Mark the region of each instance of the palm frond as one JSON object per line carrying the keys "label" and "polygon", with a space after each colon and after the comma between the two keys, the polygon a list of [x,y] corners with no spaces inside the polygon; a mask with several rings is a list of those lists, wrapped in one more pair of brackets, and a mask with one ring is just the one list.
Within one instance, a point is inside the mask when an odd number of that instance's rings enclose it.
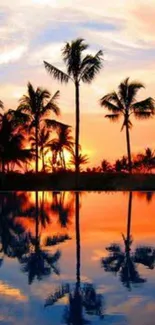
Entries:
{"label": "palm frond", "polygon": [[128,103],[129,107],[132,103],[134,103],[136,95],[139,89],[140,90],[141,88],[145,88],[143,84],[137,81],[133,81],[135,82],[131,82],[128,87]]}
{"label": "palm frond", "polygon": [[87,63],[85,64],[86,66],[83,70],[81,74],[80,75],[80,80],[87,83],[91,83],[91,82],[94,78],[98,72],[99,72],[103,65],[102,63],[103,59],[103,54],[102,50],[101,50],[97,52],[95,56],[89,56],[89,60],[87,56]]}
{"label": "palm frond", "polygon": [[49,112],[52,111],[55,115],[59,116],[60,114],[60,109],[56,103],[55,100],[54,96],[57,97],[55,96],[59,97],[58,96],[59,91],[57,91],[57,92],[51,99],[44,108],[44,112],[43,112],[44,114],[43,115],[49,111]]}
{"label": "palm frond", "polygon": [[67,74],[57,68],[49,63],[45,61],[44,62],[45,68],[54,78],[55,79],[61,82],[61,83],[65,82],[63,83],[68,83],[70,78]]}
{"label": "palm frond", "polygon": [[118,106],[118,111],[120,111],[124,112],[124,107],[116,92],[111,92],[113,93],[110,93],[104,96],[100,99],[100,105],[103,106],[104,106],[105,101],[106,102],[110,102],[116,106],[117,108]]}
{"label": "palm frond", "polygon": [[55,129],[65,127],[70,127],[68,125],[64,124],[53,119],[44,119],[44,121],[47,127],[50,128],[51,127]]}
{"label": "palm frond", "polygon": [[112,113],[118,113],[116,112],[121,113],[120,108],[109,101],[108,100],[104,100],[103,102],[102,100],[102,106],[103,106],[110,111],[114,112]]}
{"label": "palm frond", "polygon": [[140,112],[135,111],[134,114],[135,118],[141,120],[147,119],[152,117],[152,113],[151,112],[143,111],[144,112],[140,111],[142,112],[138,111]]}
{"label": "palm frond", "polygon": [[155,114],[155,102],[153,98],[149,97],[150,98],[147,98],[144,100],[137,102],[136,103],[132,105],[132,108],[134,112],[138,112],[142,111],[140,112],[148,111],[149,113],[149,110],[151,114]]}
{"label": "palm frond", "polygon": [[70,77],[73,77],[73,79],[75,82],[78,78],[80,72],[82,57],[82,52],[88,48],[88,44],[86,44],[82,38],[78,38],[78,39],[71,41],[71,43],[66,43],[62,51],[63,59],[67,67],[67,72]]}
{"label": "palm frond", "polygon": [[4,105],[2,101],[0,99],[0,108],[3,109],[4,109]]}
{"label": "palm frond", "polygon": [[54,305],[56,303],[61,299],[67,294],[71,291],[70,290],[69,284],[63,284],[62,286],[56,289],[54,293],[53,293],[47,298],[45,303],[45,307]]}
{"label": "palm frond", "polygon": [[132,124],[130,120],[129,121],[129,117],[127,120],[125,118],[123,124],[122,123],[121,132],[124,128],[124,127],[128,125],[129,130],[132,126]]}
{"label": "palm frond", "polygon": [[114,114],[108,114],[104,116],[113,122],[115,122],[119,120],[120,114],[116,114],[118,113]]}

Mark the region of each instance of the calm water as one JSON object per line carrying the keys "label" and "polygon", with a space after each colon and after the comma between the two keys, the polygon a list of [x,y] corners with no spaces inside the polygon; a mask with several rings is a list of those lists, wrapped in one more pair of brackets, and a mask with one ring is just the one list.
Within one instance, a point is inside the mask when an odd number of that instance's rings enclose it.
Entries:
{"label": "calm water", "polygon": [[155,193],[133,193],[129,192],[109,193],[77,193],[63,192],[59,193],[45,192],[12,192],[0,194],[0,324],[10,325],[14,324],[27,325],[36,324],[41,325],[72,324],[76,325],[87,324],[147,325],[153,325],[155,317]]}

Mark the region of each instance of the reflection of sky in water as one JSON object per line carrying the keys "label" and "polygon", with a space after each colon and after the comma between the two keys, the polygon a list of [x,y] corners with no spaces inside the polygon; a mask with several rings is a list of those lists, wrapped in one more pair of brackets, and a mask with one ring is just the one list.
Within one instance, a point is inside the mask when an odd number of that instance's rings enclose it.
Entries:
{"label": "reflection of sky in water", "polygon": [[[88,282],[93,284],[97,293],[102,294],[105,307],[105,318],[101,320],[96,316],[85,315],[85,319],[90,320],[92,324],[112,324],[123,325],[127,324],[134,325],[138,324],[145,325],[153,325],[155,314],[155,269],[151,270],[144,266],[138,265],[137,269],[141,277],[147,281],[145,283],[132,285],[132,290],[127,290],[120,280],[119,275],[115,275],[110,272],[105,272],[101,265],[101,258],[106,257],[108,254],[106,247],[113,243],[119,243],[123,250],[123,241],[122,234],[126,235],[128,204],[128,193],[120,193],[84,193],[80,198],[81,259],[81,283]],[[65,308],[68,302],[68,297],[63,298],[53,306],[44,307],[45,302],[52,292],[62,284],[69,283],[74,287],[76,280],[76,248],[74,226],[74,215],[75,211],[73,207],[67,228],[63,230],[58,221],[59,219],[57,215],[58,211],[50,209],[53,198],[51,193],[45,193],[45,203],[44,208],[49,215],[50,222],[45,228],[40,226],[39,231],[42,240],[48,235],[67,233],[72,239],[49,248],[48,251],[54,253],[57,249],[61,249],[61,256],[58,262],[60,269],[60,276],[53,274],[44,278],[40,281],[35,280],[31,285],[28,285],[28,277],[26,273],[22,272],[22,267],[16,258],[10,258],[4,255],[4,260],[0,270],[0,323],[8,325],[13,324],[21,324],[26,325],[33,324],[58,324],[63,323],[63,316]],[[149,201],[145,194],[134,193],[132,203],[131,233],[133,241],[131,251],[135,251],[136,247],[144,245],[155,246],[154,240],[155,232],[155,221],[154,217],[155,205],[155,196]],[[28,220],[29,217],[19,215],[16,210],[16,222],[20,223],[22,219],[22,226],[31,231],[33,235],[35,231],[35,226],[34,219]],[[34,194],[27,194],[28,202],[23,200],[21,206],[24,211],[34,204]],[[70,196],[67,192],[65,196],[63,204],[67,207],[68,202],[73,202],[74,193]],[[39,194],[39,202],[41,202],[41,194]]]}

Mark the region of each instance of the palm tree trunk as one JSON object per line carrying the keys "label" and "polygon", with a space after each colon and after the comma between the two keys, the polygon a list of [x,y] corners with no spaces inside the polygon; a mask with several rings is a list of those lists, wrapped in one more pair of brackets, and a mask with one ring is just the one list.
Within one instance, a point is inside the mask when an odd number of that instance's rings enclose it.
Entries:
{"label": "palm tree trunk", "polygon": [[76,109],[76,124],[75,129],[76,127],[75,134],[75,167],[76,183],[76,187],[78,187],[79,179],[79,143],[80,127],[80,114],[79,97],[79,83],[77,80],[75,83],[75,93]]}
{"label": "palm tree trunk", "polygon": [[132,173],[132,168],[131,153],[130,140],[129,127],[127,122],[126,124],[126,134],[127,148],[128,159],[129,167],[129,172]]}
{"label": "palm tree trunk", "polygon": [[63,162],[64,170],[66,170],[66,165],[64,153],[63,148],[62,150],[62,154]]}
{"label": "palm tree trunk", "polygon": [[127,235],[126,239],[128,248],[129,251],[130,236],[131,226],[131,222],[132,206],[132,192],[129,193],[128,209],[128,213],[127,226]]}
{"label": "palm tree trunk", "polygon": [[76,286],[79,291],[80,287],[80,230],[79,209],[79,192],[76,192],[75,195],[75,215],[76,237],[76,268]]}
{"label": "palm tree trunk", "polygon": [[36,151],[36,173],[38,173],[38,119],[36,116],[36,123],[35,132],[35,136],[36,140],[35,138],[36,144],[36,149],[35,147]]}
{"label": "palm tree trunk", "polygon": [[39,247],[39,213],[38,198],[38,192],[37,190],[35,194],[36,198],[36,221],[35,219],[36,224],[35,227],[36,225],[35,230],[35,251],[36,253]]}
{"label": "palm tree trunk", "polygon": [[62,169],[63,167],[63,161],[61,153],[61,151],[59,151],[59,155],[61,166]]}
{"label": "palm tree trunk", "polygon": [[45,165],[44,156],[43,147],[42,150],[42,168],[45,173]]}
{"label": "palm tree trunk", "polygon": [[2,160],[2,173],[5,173],[5,163],[3,157]]}

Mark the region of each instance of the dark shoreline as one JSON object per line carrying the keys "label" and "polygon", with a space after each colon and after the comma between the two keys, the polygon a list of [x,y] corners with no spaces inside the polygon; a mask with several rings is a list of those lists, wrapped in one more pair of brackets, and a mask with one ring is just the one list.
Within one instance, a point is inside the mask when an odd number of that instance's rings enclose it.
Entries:
{"label": "dark shoreline", "polygon": [[75,177],[74,173],[69,172],[65,173],[59,173],[61,172],[53,174],[46,174],[40,173],[37,175],[28,173],[26,174],[19,174],[13,173],[5,174],[0,174],[0,191],[13,191],[17,190],[30,191],[40,190],[41,191],[45,190],[60,191],[73,191],[77,190],[88,191],[146,191],[155,191],[155,174],[135,174],[131,175],[123,173],[80,173],[79,178],[79,186],[77,189],[75,186]]}

